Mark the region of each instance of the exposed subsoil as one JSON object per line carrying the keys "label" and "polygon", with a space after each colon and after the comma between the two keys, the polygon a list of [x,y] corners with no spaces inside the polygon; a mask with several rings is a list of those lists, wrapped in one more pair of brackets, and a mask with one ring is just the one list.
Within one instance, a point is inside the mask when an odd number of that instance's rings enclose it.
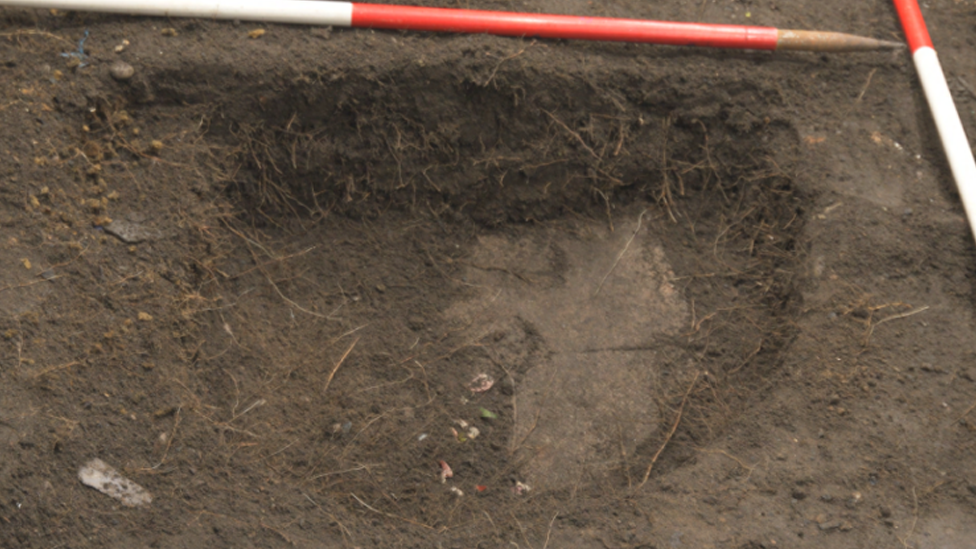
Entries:
{"label": "exposed subsoil", "polygon": [[[907,51],[833,55],[765,53],[132,17],[8,9],[0,13],[0,547],[716,547],[972,547],[976,538],[976,328],[973,324],[975,248]],[[495,1],[429,5],[826,29],[900,40],[897,18],[889,2]],[[968,0],[932,0],[923,7],[966,128],[976,137],[976,4]],[[152,494],[152,503],[132,508],[81,483],[77,471],[97,457]],[[130,79],[115,79],[110,68],[120,59],[135,69]]]}

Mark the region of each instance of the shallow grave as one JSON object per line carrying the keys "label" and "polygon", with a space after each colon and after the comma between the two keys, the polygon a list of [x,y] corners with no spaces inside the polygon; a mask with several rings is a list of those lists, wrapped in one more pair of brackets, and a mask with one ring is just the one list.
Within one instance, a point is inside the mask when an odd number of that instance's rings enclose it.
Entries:
{"label": "shallow grave", "polygon": [[[890,53],[821,56],[262,25],[228,23],[9,10],[0,16],[0,296],[0,533],[0,546],[425,547],[966,547],[976,506],[972,463],[973,244],[933,139],[908,58]],[[471,7],[727,22],[827,28],[890,39],[898,34],[888,3],[610,2],[483,2]],[[119,486],[138,489],[140,504],[131,508],[79,482],[79,469],[92,462]],[[935,21],[962,37],[970,2],[940,2]],[[945,56],[953,76],[976,70],[976,57],[953,45]],[[64,56],[88,30],[86,67],[72,68]],[[960,110],[971,127],[975,102],[959,84]],[[133,69],[129,79],[112,78],[110,67],[121,59]]]}

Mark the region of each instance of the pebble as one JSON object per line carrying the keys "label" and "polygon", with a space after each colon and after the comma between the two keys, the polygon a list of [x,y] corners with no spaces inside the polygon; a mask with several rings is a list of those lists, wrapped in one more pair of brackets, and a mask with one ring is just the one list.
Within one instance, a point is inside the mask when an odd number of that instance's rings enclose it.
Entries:
{"label": "pebble", "polygon": [[119,81],[124,81],[130,79],[134,74],[134,68],[129,64],[123,61],[119,60],[113,63],[110,68],[110,73],[112,77]]}

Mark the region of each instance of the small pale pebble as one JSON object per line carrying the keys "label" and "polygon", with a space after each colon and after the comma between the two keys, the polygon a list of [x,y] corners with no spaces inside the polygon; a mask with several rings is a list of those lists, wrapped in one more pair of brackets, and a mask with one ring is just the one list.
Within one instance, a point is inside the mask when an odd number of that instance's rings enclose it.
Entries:
{"label": "small pale pebble", "polygon": [[119,81],[124,81],[130,79],[134,74],[134,68],[129,64],[124,61],[118,60],[113,63],[110,68],[110,73],[112,77]]}

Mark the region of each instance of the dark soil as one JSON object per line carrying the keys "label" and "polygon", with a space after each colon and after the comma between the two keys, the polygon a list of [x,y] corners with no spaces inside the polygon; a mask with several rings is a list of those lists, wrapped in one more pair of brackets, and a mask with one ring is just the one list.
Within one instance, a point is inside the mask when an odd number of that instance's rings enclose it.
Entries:
{"label": "dark soil", "polygon": [[[717,547],[972,547],[976,534],[976,343],[973,242],[907,51],[834,55],[768,53],[144,18],[4,8],[0,14],[0,547]],[[887,1],[513,2],[481,0],[448,6],[826,29],[890,39],[902,37],[893,7]],[[966,128],[976,136],[976,4],[967,0],[931,0],[924,10]],[[151,505],[130,508],[80,483],[77,470],[96,456],[153,494]],[[118,81],[109,72],[118,59],[135,67],[132,79]],[[470,390],[479,373],[495,380],[487,392]],[[83,59],[67,56],[87,32]]]}

